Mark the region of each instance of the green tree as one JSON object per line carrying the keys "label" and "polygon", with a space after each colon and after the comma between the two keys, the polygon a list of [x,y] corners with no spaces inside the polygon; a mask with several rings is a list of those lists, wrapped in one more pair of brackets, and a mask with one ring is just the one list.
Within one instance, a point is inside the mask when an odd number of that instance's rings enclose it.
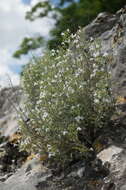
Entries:
{"label": "green tree", "polygon": [[43,43],[44,45],[44,41],[43,37],[39,36],[40,37],[32,38],[25,37],[22,42],[20,46],[20,49],[15,52],[14,55],[15,58],[20,58],[20,57],[23,53],[25,55],[26,54],[31,50],[32,50],[42,47]]}
{"label": "green tree", "polygon": [[[56,3],[54,4],[53,0],[52,1],[48,1],[42,2],[41,1],[31,8],[31,10],[26,13],[26,19],[33,21],[38,18],[42,18],[49,15],[50,11],[52,13],[51,15],[56,21],[55,27],[50,31],[51,38],[46,44],[48,49],[57,49],[57,47],[61,44],[62,40],[62,38],[61,33],[65,31],[69,28],[69,29],[72,33],[76,32],[79,26],[83,27],[89,23],[92,19],[96,17],[96,15],[100,12],[107,11],[113,13],[125,5],[125,0],[73,0],[60,0]],[[38,48],[39,48],[44,45],[41,42],[42,37],[40,37],[40,44],[38,38],[31,39],[24,39],[19,48],[14,54],[14,57],[19,58],[21,55],[26,54],[31,50]],[[32,46],[29,46],[28,44],[29,40],[33,42]]]}

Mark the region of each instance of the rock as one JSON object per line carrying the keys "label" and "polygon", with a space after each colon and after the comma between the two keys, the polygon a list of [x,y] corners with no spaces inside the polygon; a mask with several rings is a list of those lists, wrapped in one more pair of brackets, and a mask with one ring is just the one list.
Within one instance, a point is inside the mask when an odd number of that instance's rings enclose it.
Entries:
{"label": "rock", "polygon": [[99,38],[101,41],[102,48],[102,52],[103,54],[107,53],[114,58],[114,60],[111,65],[112,70],[113,88],[114,93],[117,95],[125,96],[126,94],[126,46],[126,6],[119,11],[115,14],[104,13],[100,13],[94,21],[90,24],[84,28],[84,33],[87,39],[91,38],[91,37],[95,38]]}
{"label": "rock", "polygon": [[100,13],[94,21],[90,24],[84,28],[85,32],[87,38],[94,37],[92,38],[96,37],[95,38],[100,36],[101,35],[105,32],[112,29],[117,22],[118,18],[117,16],[106,12],[102,12],[104,13]]}
{"label": "rock", "polygon": [[126,179],[125,175],[126,167],[126,150],[125,150],[121,148],[119,148],[115,146],[112,146],[108,148],[99,153],[98,156],[104,163],[108,161],[110,166],[109,171],[110,172],[108,178],[107,176],[108,182],[111,178],[116,187],[116,189],[122,190],[123,189],[126,187]]}
{"label": "rock", "polygon": [[9,88],[5,88],[0,91],[0,132],[2,136],[6,136],[7,137],[12,135],[18,130],[17,113],[17,109],[19,108],[19,104],[21,103],[22,96],[22,92],[20,87],[11,87]]}
{"label": "rock", "polygon": [[118,48],[117,54],[115,58],[116,60],[115,59],[116,64],[113,69],[113,82],[117,85],[115,86],[114,87],[114,91],[117,92],[117,90],[116,90],[117,88],[119,92],[118,95],[125,96],[126,90],[126,81],[125,76],[126,78],[126,71],[125,73],[126,67],[126,46],[125,44],[121,44]]}
{"label": "rock", "polygon": [[85,171],[86,173],[85,168],[86,167],[81,167],[83,168],[78,169],[77,174],[77,176],[81,177],[79,178],[83,177],[84,173]]}
{"label": "rock", "polygon": [[7,178],[11,176],[12,175],[14,174],[12,173],[8,173],[10,174],[7,174],[3,176],[0,177],[0,182],[3,182],[7,180]]}
{"label": "rock", "polygon": [[[48,186],[47,182],[46,182],[48,178],[50,178],[52,176],[51,172],[41,165],[38,161],[34,160],[30,161],[24,165],[14,174],[7,179],[7,180],[2,183],[0,183],[0,189],[3,190],[38,190],[40,187],[44,189],[43,190]],[[29,171],[26,169],[30,166],[28,165],[31,165],[31,170]]]}
{"label": "rock", "polygon": [[110,162],[112,158],[116,155],[117,155],[123,151],[123,149],[115,146],[113,145],[107,148],[102,151],[97,155],[99,159],[101,159],[103,163],[108,162]]}
{"label": "rock", "polygon": [[82,178],[84,176],[86,171],[85,172],[86,167],[82,165],[84,165],[84,163],[82,163],[81,162],[80,167],[77,162],[74,166],[73,165],[71,169],[72,171],[66,176],[71,177],[77,177]]}
{"label": "rock", "polygon": [[122,185],[124,186],[120,187],[120,190],[126,190],[126,185]]}

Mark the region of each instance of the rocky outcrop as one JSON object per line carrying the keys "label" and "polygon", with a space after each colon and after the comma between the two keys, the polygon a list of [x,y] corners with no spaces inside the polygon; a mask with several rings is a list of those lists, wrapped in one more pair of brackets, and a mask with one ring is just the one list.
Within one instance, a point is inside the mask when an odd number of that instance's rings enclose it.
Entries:
{"label": "rocky outcrop", "polygon": [[92,38],[96,38],[102,35],[106,32],[109,31],[117,24],[119,17],[116,13],[116,15],[105,12],[104,12],[102,13],[101,13],[97,16],[95,20],[93,20],[91,24],[90,24],[84,28],[85,32],[87,38],[94,37]]}
{"label": "rocky outcrop", "polygon": [[[11,87],[9,88],[5,88],[0,91],[0,181],[2,182],[4,181],[15,172],[18,168],[22,166],[23,163],[26,159],[28,155],[28,153],[24,151],[20,151],[19,148],[19,141],[20,137],[17,132],[18,130],[17,111],[19,110],[19,106],[22,100],[22,93],[21,88],[17,87]],[[0,188],[1,190],[3,189],[1,188]]]}
{"label": "rocky outcrop", "polygon": [[106,184],[104,188],[105,190],[107,186],[107,183],[112,184],[113,184],[113,189],[121,190],[125,190],[126,188],[126,157],[126,150],[122,148],[120,148],[116,146],[110,146],[110,147],[106,149],[99,153],[98,157],[104,162],[109,162],[110,169],[109,167],[110,174],[105,178],[105,180]]}
{"label": "rocky outcrop", "polygon": [[[0,185],[0,189],[3,190],[38,190],[36,189],[40,190],[42,188],[44,190],[48,190],[49,183],[48,185],[47,180],[48,179],[52,176],[51,172],[36,160],[32,160],[26,163],[18,170],[12,175],[2,183]],[[51,190],[51,186],[50,184],[50,188]]]}
{"label": "rocky outcrop", "polygon": [[107,53],[114,58],[114,62],[113,60],[111,66],[112,70],[113,86],[114,93],[118,95],[125,96],[126,94],[126,7],[124,7],[115,14],[104,13],[100,13],[94,21],[83,29],[87,39],[91,38],[90,37],[96,38],[96,37],[100,39],[102,44],[102,51],[103,53]]}
{"label": "rocky outcrop", "polygon": [[9,88],[5,88],[0,91],[0,132],[2,136],[10,136],[14,134],[17,130],[18,128],[17,117],[17,113],[19,106],[20,103],[22,98],[22,93],[21,88],[17,87],[11,87]]}

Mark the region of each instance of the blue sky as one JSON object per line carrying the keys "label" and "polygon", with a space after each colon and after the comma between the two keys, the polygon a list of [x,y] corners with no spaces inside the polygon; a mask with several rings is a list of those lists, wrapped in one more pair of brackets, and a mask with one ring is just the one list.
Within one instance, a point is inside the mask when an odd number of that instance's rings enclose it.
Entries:
{"label": "blue sky", "polygon": [[21,1],[25,4],[30,4],[31,0],[23,0]]}
{"label": "blue sky", "polygon": [[[13,51],[14,53],[17,49],[22,40],[25,36],[33,36],[39,33],[44,36],[47,37],[49,36],[49,32],[52,27],[54,26],[54,22],[52,19],[48,18],[41,19],[34,22],[31,22],[27,20],[25,20],[25,14],[30,8],[30,0],[0,0],[0,24],[1,22],[0,31],[0,61],[0,86],[2,85],[3,86],[7,85],[6,78],[7,75],[9,75],[14,85],[20,84],[19,83],[19,73],[21,69],[22,65],[26,64],[29,60],[28,56],[24,56],[21,60],[17,60],[13,58],[12,57]],[[38,0],[32,0],[31,5],[35,4]]]}

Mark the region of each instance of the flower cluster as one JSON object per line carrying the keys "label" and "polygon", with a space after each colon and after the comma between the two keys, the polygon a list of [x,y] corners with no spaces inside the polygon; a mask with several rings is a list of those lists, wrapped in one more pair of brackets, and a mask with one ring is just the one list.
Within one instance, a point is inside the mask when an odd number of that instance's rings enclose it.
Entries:
{"label": "flower cluster", "polygon": [[[30,119],[28,125],[22,120],[21,124],[23,132],[25,138],[24,145],[30,142],[30,147],[32,150],[43,151],[48,151],[50,155],[56,156],[60,159],[68,157],[70,160],[76,151],[82,154],[87,150],[78,137],[78,131],[80,132],[84,130],[88,132],[89,130],[93,132],[99,128],[107,126],[109,120],[114,111],[113,100],[110,85],[110,75],[108,71],[108,61],[107,57],[102,55],[100,51],[100,43],[95,41],[96,40],[86,41],[84,38],[82,30],[79,30],[76,34],[68,36],[68,30],[67,35],[62,33],[61,35],[65,38],[64,42],[59,50],[53,50],[46,53],[43,57],[36,59],[24,70],[22,80],[24,90],[27,96],[27,100],[25,104],[25,111]],[[90,138],[90,134],[86,134],[86,138]],[[65,47],[67,43],[68,48]]]}

